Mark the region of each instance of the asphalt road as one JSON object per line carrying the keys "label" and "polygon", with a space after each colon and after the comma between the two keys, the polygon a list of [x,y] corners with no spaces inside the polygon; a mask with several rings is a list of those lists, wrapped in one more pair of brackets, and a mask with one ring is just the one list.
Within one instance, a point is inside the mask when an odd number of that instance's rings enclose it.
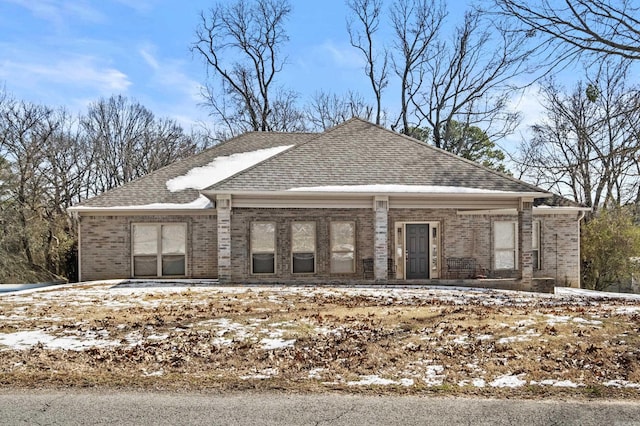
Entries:
{"label": "asphalt road", "polygon": [[228,395],[157,393],[128,393],[89,391],[84,393],[72,392],[17,391],[1,390],[0,395],[0,424],[5,425],[187,425],[433,425],[640,425],[640,403],[625,401],[537,401],[418,397],[359,396],[327,394],[319,395],[292,395],[272,393],[251,393]]}

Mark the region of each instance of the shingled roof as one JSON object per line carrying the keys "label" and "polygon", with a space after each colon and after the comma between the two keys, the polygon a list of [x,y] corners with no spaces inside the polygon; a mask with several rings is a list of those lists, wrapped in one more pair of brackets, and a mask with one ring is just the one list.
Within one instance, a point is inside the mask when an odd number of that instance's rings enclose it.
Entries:
{"label": "shingled roof", "polygon": [[412,138],[399,134],[362,120],[354,118],[271,158],[207,188],[211,192],[226,192],[319,190],[325,187],[349,187],[378,185],[381,189],[394,186],[437,187],[525,193],[538,193],[544,197],[547,193],[539,188],[487,168]]}
{"label": "shingled roof", "polygon": [[[250,132],[160,169],[146,176],[86,201],[70,210],[159,208],[163,209],[200,209],[213,206],[201,192],[210,196],[215,193],[278,192],[285,191],[318,192],[356,192],[375,187],[371,192],[412,192],[502,192],[532,194],[534,198],[551,196],[546,191],[424,143],[362,120],[354,118],[323,133],[290,133]],[[195,181],[193,173],[198,174],[201,187],[183,183]],[[211,170],[219,175],[222,169],[222,177],[212,179]],[[235,168],[227,168],[231,161],[235,159]]]}
{"label": "shingled roof", "polygon": [[278,147],[285,147],[299,144],[304,142],[315,135],[314,133],[286,133],[264,132],[249,132],[224,142],[195,155],[168,165],[141,178],[80,203],[77,207],[94,207],[139,206],[153,204],[181,204],[193,202],[199,198],[201,192],[197,189],[191,188],[172,192],[168,189],[167,182],[178,177],[186,175],[193,169],[204,166],[221,157]]}

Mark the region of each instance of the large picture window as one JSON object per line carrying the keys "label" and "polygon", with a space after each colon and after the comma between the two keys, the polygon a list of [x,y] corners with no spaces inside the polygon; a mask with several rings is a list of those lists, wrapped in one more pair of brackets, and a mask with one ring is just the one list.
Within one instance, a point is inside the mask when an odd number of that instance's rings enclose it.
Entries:
{"label": "large picture window", "polygon": [[330,232],[331,264],[331,273],[351,273],[355,272],[355,222],[332,222]]}
{"label": "large picture window", "polygon": [[295,222],[291,224],[292,273],[315,273],[316,231],[315,222]]}
{"label": "large picture window", "polygon": [[133,275],[138,277],[179,276],[186,276],[186,224],[133,224],[132,231]]}
{"label": "large picture window", "polygon": [[513,221],[496,221],[494,224],[494,268],[497,270],[511,270],[517,268],[517,222]]}
{"label": "large picture window", "polygon": [[275,223],[271,222],[253,222],[251,225],[251,240],[252,274],[275,274]]}

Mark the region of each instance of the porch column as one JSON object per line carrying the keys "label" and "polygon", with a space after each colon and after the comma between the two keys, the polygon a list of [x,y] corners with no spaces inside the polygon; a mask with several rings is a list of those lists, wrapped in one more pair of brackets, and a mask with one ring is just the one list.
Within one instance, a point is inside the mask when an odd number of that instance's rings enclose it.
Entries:
{"label": "porch column", "polygon": [[227,282],[231,280],[231,196],[227,194],[216,195],[217,220],[218,278],[221,282]]}
{"label": "porch column", "polygon": [[374,277],[376,281],[384,280],[388,280],[388,197],[376,196],[374,200],[375,217],[374,258]]}
{"label": "porch column", "polygon": [[518,262],[520,269],[520,278],[523,289],[531,289],[533,282],[533,267],[532,244],[532,201],[520,199],[518,214]]}

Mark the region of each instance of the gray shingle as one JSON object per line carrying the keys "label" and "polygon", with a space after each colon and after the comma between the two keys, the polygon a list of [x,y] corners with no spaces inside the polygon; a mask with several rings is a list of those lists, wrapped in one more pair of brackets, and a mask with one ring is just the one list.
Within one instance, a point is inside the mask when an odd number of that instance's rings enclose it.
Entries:
{"label": "gray shingle", "polygon": [[286,145],[297,145],[316,135],[312,133],[283,133],[249,132],[215,146],[193,156],[176,162],[129,183],[87,200],[79,205],[89,207],[108,207],[142,205],[154,203],[188,203],[198,198],[199,190],[191,189],[175,192],[167,191],[166,182],[171,179],[186,174],[189,170],[206,165],[218,157]]}
{"label": "gray shingle", "polygon": [[293,188],[334,185],[365,185],[376,184],[399,185],[426,185],[460,187],[517,192],[546,192],[539,188],[491,170],[450,153],[359,119],[352,119],[336,127],[236,175],[206,189],[217,191],[281,191]]}

